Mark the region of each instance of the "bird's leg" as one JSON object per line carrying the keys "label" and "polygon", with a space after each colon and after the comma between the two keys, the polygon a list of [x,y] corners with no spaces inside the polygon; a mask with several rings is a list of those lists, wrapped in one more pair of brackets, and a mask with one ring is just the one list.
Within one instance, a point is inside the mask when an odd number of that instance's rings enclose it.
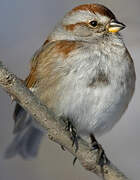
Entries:
{"label": "bird's leg", "polygon": [[[75,146],[75,152],[79,151],[78,150],[78,141],[79,135],[78,137],[76,129],[69,120],[68,118],[67,121],[66,130],[70,132],[71,139],[72,141],[72,146],[76,145]],[[75,157],[73,161],[73,166],[74,166],[77,159],[77,157]]]}
{"label": "bird's leg", "polygon": [[[69,119],[70,118],[66,118],[63,116],[61,116],[61,120],[65,123],[66,127],[65,128],[66,131],[69,131],[71,140],[72,140],[72,146],[75,146],[75,152],[77,152],[78,148],[78,140],[79,136],[77,134],[76,128],[75,128]],[[64,146],[62,145],[61,144],[61,149],[64,150],[65,150]]]}
{"label": "bird's leg", "polygon": [[72,141],[72,146],[75,146],[75,152],[77,152],[78,148],[78,138],[80,137],[78,137],[76,129],[69,120],[68,118],[67,121],[66,130],[70,132],[70,137]]}
{"label": "bird's leg", "polygon": [[65,130],[69,131],[71,140],[72,140],[72,146],[75,146],[75,152],[77,152],[78,148],[78,142],[79,136],[77,135],[77,131],[75,127],[73,125],[69,119],[70,118],[65,118],[63,115],[61,118],[66,125]]}
{"label": "bird's leg", "polygon": [[92,151],[93,150],[97,149],[98,150],[98,154],[97,163],[102,167],[107,164],[109,163],[109,162],[108,158],[107,158],[105,153],[101,145],[98,143],[93,134],[90,134],[91,143],[92,147]]}
{"label": "bird's leg", "polygon": [[[65,130],[69,131],[71,140],[72,140],[72,146],[76,145],[75,146],[75,152],[79,151],[78,150],[78,142],[79,136],[77,134],[76,128],[73,126],[69,119],[64,117],[65,116],[61,116],[61,120],[62,120],[64,124],[65,122]],[[75,157],[73,161],[73,164],[74,166],[77,159],[77,157]],[[63,145],[61,145],[61,149],[65,151],[65,149]]]}

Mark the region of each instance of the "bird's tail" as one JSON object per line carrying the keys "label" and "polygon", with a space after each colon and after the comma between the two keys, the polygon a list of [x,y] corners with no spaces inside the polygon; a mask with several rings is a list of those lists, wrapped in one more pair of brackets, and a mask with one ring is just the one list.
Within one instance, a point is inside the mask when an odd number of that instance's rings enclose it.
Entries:
{"label": "bird's tail", "polygon": [[17,103],[14,114],[15,123],[15,127],[13,132],[15,136],[12,142],[8,147],[5,153],[5,158],[11,158],[18,154],[23,158],[26,159],[32,158],[36,156],[38,152],[39,146],[44,133],[43,132],[41,129],[34,125],[34,121],[32,117],[18,104]]}

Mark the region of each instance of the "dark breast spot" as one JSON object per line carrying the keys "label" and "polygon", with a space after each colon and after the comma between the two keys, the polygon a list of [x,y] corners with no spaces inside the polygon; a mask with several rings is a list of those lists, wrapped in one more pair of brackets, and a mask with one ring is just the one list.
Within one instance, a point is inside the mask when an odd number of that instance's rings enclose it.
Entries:
{"label": "dark breast spot", "polygon": [[89,81],[88,87],[96,87],[102,85],[100,86],[104,85],[105,86],[109,84],[109,78],[104,72],[100,72],[94,77],[93,78],[91,81],[90,83]]}

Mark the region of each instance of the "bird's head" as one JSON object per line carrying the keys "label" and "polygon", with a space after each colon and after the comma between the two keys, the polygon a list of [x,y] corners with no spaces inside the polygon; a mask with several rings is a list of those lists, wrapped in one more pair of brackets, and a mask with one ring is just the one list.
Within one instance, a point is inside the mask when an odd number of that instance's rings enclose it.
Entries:
{"label": "bird's head", "polygon": [[117,20],[115,16],[109,9],[102,5],[96,4],[85,4],[76,7],[66,14],[62,20],[56,27],[51,37],[52,38],[59,40],[64,39],[90,41],[88,40],[96,39],[104,35],[114,34],[118,34],[119,31],[125,28],[125,25]]}

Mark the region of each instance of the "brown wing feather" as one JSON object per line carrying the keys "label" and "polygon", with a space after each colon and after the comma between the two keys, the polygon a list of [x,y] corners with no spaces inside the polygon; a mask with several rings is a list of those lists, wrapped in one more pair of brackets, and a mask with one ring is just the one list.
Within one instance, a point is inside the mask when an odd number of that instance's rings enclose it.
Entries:
{"label": "brown wing feather", "polygon": [[[56,59],[60,58],[60,56],[62,60],[66,59],[71,51],[73,51],[76,47],[77,49],[77,45],[74,41],[70,41],[62,40],[63,41],[58,41],[52,42],[46,41],[43,45],[34,55],[31,61],[31,68],[30,72],[28,76],[25,80],[26,86],[29,88],[34,87],[39,76],[38,74],[38,70],[40,70],[40,75],[44,76],[48,79],[51,74],[52,71],[53,73],[54,64],[56,64]],[[41,73],[44,73],[44,75],[43,74]]]}
{"label": "brown wing feather", "polygon": [[46,46],[49,42],[47,39],[45,42],[39,50],[37,50],[33,56],[33,58],[31,60],[31,65],[30,72],[26,79],[25,78],[25,83],[28,88],[34,87],[34,86],[36,83],[37,78],[36,77],[36,71],[38,63],[39,57],[41,53],[44,48],[44,46]]}
{"label": "brown wing feather", "polygon": [[30,88],[34,86],[36,82],[36,76],[35,69],[36,71],[36,66],[32,66],[34,67],[31,67],[31,71],[27,78],[25,79],[25,83],[28,88]]}
{"label": "brown wing feather", "polygon": [[59,87],[60,81],[63,81],[63,78],[69,73],[70,69],[70,67],[65,65],[64,61],[68,61],[70,53],[74,51],[76,49],[82,46],[80,42],[61,40],[62,41],[58,41],[50,42],[42,47],[35,55],[32,60],[31,65],[31,71],[29,75],[26,79],[26,84],[28,88],[29,88],[35,87],[35,92],[36,94],[40,99],[43,103],[48,105],[48,107],[52,107],[59,96],[61,92],[60,93]]}

